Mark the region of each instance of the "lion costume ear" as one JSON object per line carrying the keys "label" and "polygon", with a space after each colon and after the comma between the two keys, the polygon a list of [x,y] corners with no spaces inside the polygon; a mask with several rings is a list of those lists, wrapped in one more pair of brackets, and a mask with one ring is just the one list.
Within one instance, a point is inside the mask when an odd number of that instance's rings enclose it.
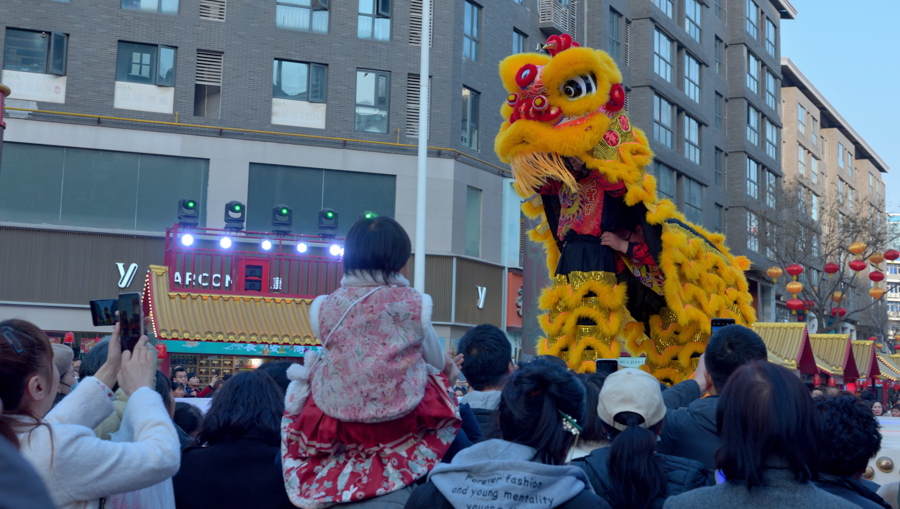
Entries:
{"label": "lion costume ear", "polygon": [[509,56],[500,62],[499,67],[499,72],[505,88],[508,93],[519,93],[520,89],[516,82],[516,75],[520,68],[525,65],[530,63],[536,66],[545,66],[550,60],[551,56],[535,53],[522,53]]}

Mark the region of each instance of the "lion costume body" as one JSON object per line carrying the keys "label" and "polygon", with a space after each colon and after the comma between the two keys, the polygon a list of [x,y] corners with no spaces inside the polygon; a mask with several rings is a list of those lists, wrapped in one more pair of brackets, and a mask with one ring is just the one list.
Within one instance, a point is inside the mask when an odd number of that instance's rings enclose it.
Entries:
{"label": "lion costume body", "polygon": [[646,356],[644,368],[666,383],[677,383],[692,373],[710,335],[711,318],[733,318],[737,324],[750,325],[756,318],[744,273],[750,260],[730,255],[723,238],[687,221],[670,200],[657,200],[655,178],[645,172],[653,157],[645,134],[631,124],[624,109],[625,99],[620,73],[611,57],[602,51],[579,47],[566,35],[549,37],[546,47],[550,55],[531,53],[513,55],[500,62],[500,74],[509,97],[502,109],[504,121],[494,143],[497,156],[511,165],[526,216],[543,220],[529,235],[530,240],[543,244],[552,284],[542,292],[540,324],[545,336],[539,340],[538,353],[558,356],[579,372],[592,372],[597,358],[617,359],[625,348],[631,356]]}

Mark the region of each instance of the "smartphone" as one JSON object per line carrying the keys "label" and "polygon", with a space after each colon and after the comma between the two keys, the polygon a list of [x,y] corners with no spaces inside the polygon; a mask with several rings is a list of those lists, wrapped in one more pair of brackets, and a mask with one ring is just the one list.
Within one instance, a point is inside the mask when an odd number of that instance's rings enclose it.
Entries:
{"label": "smartphone", "polygon": [[124,293],[119,295],[118,302],[120,329],[120,339],[122,346],[122,351],[132,351],[142,334],[143,328],[143,311],[140,293]]}
{"label": "smartphone", "polygon": [[728,318],[713,318],[711,321],[711,333],[715,333],[718,330],[726,326],[735,324],[735,320]]}
{"label": "smartphone", "polygon": [[618,361],[615,359],[595,359],[596,371],[597,374],[603,374],[608,375],[613,373],[618,370]]}
{"label": "smartphone", "polygon": [[114,326],[117,320],[115,314],[118,309],[118,299],[103,299],[99,300],[90,300],[90,307],[94,326]]}

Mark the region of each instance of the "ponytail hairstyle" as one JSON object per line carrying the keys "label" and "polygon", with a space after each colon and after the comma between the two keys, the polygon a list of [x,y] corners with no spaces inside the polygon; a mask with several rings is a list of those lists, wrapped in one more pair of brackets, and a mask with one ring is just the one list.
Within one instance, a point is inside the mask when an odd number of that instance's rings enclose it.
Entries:
{"label": "ponytail hairstyle", "polygon": [[622,432],[612,426],[604,426],[608,432],[612,441],[608,460],[609,486],[608,501],[612,507],[626,507],[632,509],[648,509],[657,497],[665,496],[667,485],[667,476],[659,457],[655,455],[657,436],[662,426],[663,420],[648,428],[641,427],[645,420],[640,414],[632,412],[619,412],[613,420],[627,427]]}
{"label": "ponytail hairstyle", "polygon": [[574,374],[566,369],[552,362],[538,358],[518,369],[510,377],[502,392],[499,407],[499,427],[503,440],[529,446],[537,450],[535,459],[545,464],[554,465],[563,465],[577,436],[563,428],[564,414],[577,422],[580,426],[584,423],[585,403],[585,390]]}
{"label": "ponytail hairstyle", "polygon": [[51,344],[45,333],[31,322],[13,319],[0,322],[0,386],[0,399],[4,405],[0,417],[0,435],[19,448],[19,441],[12,424],[13,416],[24,416],[33,420],[35,425],[39,425],[42,417],[35,415],[22,405],[28,381],[34,374],[41,374],[52,380],[53,356]]}

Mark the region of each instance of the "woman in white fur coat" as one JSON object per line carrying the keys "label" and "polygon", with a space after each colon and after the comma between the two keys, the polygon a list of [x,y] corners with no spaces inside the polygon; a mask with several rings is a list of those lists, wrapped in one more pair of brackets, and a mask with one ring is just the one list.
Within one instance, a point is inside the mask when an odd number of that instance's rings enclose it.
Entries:
{"label": "woman in white fur coat", "polygon": [[[0,396],[4,409],[0,417],[0,434],[18,446],[22,454],[37,470],[59,509],[92,509],[100,507],[102,499],[115,494],[143,489],[168,479],[178,471],[180,464],[180,447],[178,437],[161,397],[152,389],[156,368],[156,352],[147,346],[147,337],[142,337],[132,352],[121,352],[118,324],[111,340],[106,363],[93,376],[82,380],[70,394],[51,411],[60,376],[52,361],[52,350],[47,336],[35,325],[21,320],[0,321]],[[92,430],[113,411],[113,386],[117,383],[130,396],[123,420],[134,432],[134,442],[111,442],[97,438]]]}

